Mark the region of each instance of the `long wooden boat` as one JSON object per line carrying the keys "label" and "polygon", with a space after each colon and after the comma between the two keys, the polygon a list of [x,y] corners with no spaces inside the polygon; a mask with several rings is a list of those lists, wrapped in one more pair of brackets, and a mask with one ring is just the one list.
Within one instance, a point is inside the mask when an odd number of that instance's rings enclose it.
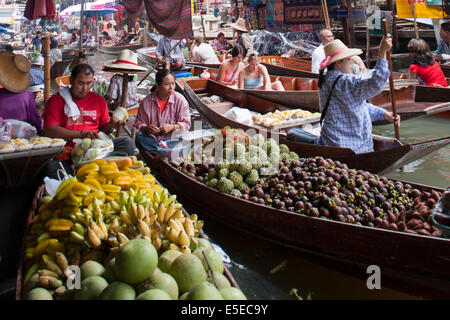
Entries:
{"label": "long wooden boat", "polygon": [[[403,290],[418,288],[416,293],[423,295],[426,289],[430,298],[439,298],[450,297],[450,239],[418,235],[322,219],[273,208],[237,198],[221,193],[186,175],[158,156],[154,157],[145,150],[141,150],[144,159],[161,181],[172,193],[176,193],[184,204],[196,209],[208,217],[230,226],[238,232],[244,232],[289,248],[301,251],[331,261],[334,268],[346,270],[354,275],[355,268],[361,271],[362,276],[366,275],[367,266],[373,265],[380,266],[384,279],[393,279],[400,282]],[[442,189],[409,183],[415,188],[429,192],[433,189],[441,193]]]}
{"label": "long wooden boat", "polygon": [[[373,135],[374,148],[373,152],[357,154],[352,149],[291,142],[282,131],[271,131],[266,128],[240,123],[224,116],[226,112],[234,106],[237,106],[261,113],[272,112],[276,110],[282,110],[288,108],[274,103],[222,85],[212,80],[186,80],[184,90],[186,97],[192,106],[195,106],[205,119],[218,129],[228,126],[245,130],[265,131],[271,136],[288,145],[290,149],[305,157],[321,156],[347,163],[348,166],[376,173],[391,171],[401,167],[410,162],[420,158],[450,143],[450,136],[444,138],[411,144],[403,144],[396,139]],[[201,96],[217,95],[224,98],[226,102],[206,104],[202,101]]]}
{"label": "long wooden boat", "polygon": [[55,79],[63,75],[73,61],[74,60],[61,60],[63,61],[58,61],[51,67],[50,71],[50,75],[51,79]]}
{"label": "long wooden boat", "polygon": [[136,45],[114,46],[105,46],[99,45],[97,49],[98,49],[98,51],[105,54],[114,55],[118,55],[122,50],[127,49],[133,51],[137,50],[143,47],[143,45],[142,44],[138,44]]}
{"label": "long wooden boat", "polygon": [[[417,85],[417,80],[407,79],[403,79],[401,74],[397,72],[394,82],[397,111],[403,119],[407,119],[419,116],[427,116],[450,110],[450,88],[439,88]],[[284,77],[270,76],[272,82],[279,80],[285,89],[285,91],[249,89],[240,89],[250,95],[271,101],[278,104],[290,107],[301,108],[314,112],[319,112],[318,79],[306,78]],[[392,111],[392,107],[388,83],[386,87],[380,94],[370,100],[370,102],[389,111]],[[203,72],[204,68],[194,67],[190,70],[194,76],[198,76]],[[217,78],[218,70],[209,68],[207,70],[213,80]],[[177,81],[179,88],[183,88],[183,79],[178,79]],[[379,121],[376,123],[386,123],[386,121]]]}
{"label": "long wooden boat", "polygon": [[318,74],[311,72],[311,61],[302,59],[289,58],[278,56],[262,56],[260,59],[262,64],[265,65],[270,75],[292,77],[318,78]]}
{"label": "long wooden boat", "polygon": [[[16,300],[21,300],[22,298],[23,279],[24,263],[25,239],[30,230],[31,224],[33,219],[37,213],[38,205],[39,201],[43,195],[44,189],[44,185],[41,185],[37,190],[31,204],[28,214],[26,222],[26,226],[24,234],[22,240],[21,249],[18,268],[17,270],[16,287]],[[224,275],[230,282],[231,286],[238,288],[240,288],[238,284],[235,279],[225,264],[224,269]],[[199,231],[199,237],[204,239],[208,239],[208,237],[201,228]],[[183,208],[182,208],[184,216],[189,217],[189,213]]]}
{"label": "long wooden boat", "polygon": [[141,48],[136,50],[137,55],[139,60],[146,64],[153,65],[157,64],[156,53],[155,54],[156,47],[144,47],[146,48]]}

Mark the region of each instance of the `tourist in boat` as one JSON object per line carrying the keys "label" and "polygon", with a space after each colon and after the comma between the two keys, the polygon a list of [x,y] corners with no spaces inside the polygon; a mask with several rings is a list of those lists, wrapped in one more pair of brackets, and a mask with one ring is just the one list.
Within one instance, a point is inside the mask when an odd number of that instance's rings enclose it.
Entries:
{"label": "tourist in boat", "polygon": [[233,47],[232,42],[228,41],[225,37],[223,32],[219,32],[216,39],[213,44],[213,48],[217,55],[218,54],[225,54]]}
{"label": "tourist in boat", "polygon": [[[116,122],[108,115],[108,108],[105,100],[102,96],[90,91],[94,83],[94,70],[89,64],[79,64],[72,71],[70,79],[71,86],[62,88],[48,100],[43,116],[44,120],[44,135],[53,138],[61,138],[67,141],[86,138],[99,139],[99,131],[103,131],[107,134],[111,133],[125,123],[121,121]],[[127,136],[122,136],[113,140],[114,146],[114,152],[129,155],[134,155],[137,151],[133,140]]]}
{"label": "tourist in boat", "polygon": [[[178,40],[172,40],[165,36],[162,36],[160,39],[156,48],[156,56],[158,63],[163,65],[163,68],[173,70],[178,70],[182,68],[185,64],[185,58],[183,53],[183,49],[190,46],[186,39],[181,40],[181,42]],[[169,54],[164,58],[164,57],[168,52]]]}
{"label": "tourist in boat", "polygon": [[436,60],[443,63],[448,62],[450,61],[450,22],[446,22],[441,24],[440,29],[440,34],[441,40],[439,44],[438,43],[438,48],[436,52],[433,54],[436,56]]}
{"label": "tourist in boat", "polygon": [[143,148],[152,154],[156,153],[159,147],[164,146],[166,141],[176,136],[176,133],[180,133],[184,131],[189,131],[191,125],[191,121],[188,102],[183,95],[175,91],[175,76],[169,69],[160,69],[156,75],[156,83],[151,92],[140,104],[135,124],[136,129],[139,130],[136,136],[136,143],[139,149]]}
{"label": "tourist in boat", "polygon": [[236,43],[240,45],[241,45],[244,50],[244,59],[248,57],[251,53],[255,52],[252,41],[251,40],[248,34],[248,31],[245,25],[245,21],[243,18],[239,18],[236,22],[232,24],[232,28],[238,33],[238,39]]}
{"label": "tourist in boat", "polygon": [[49,52],[50,58],[50,65],[53,66],[56,62],[61,61],[62,61],[62,54],[61,50],[58,49],[58,42],[56,39],[52,38],[50,44],[50,54]]}
{"label": "tourist in boat", "polygon": [[[323,121],[320,136],[318,137],[300,128],[291,129],[287,135],[289,139],[298,142],[345,148],[349,148],[358,153],[373,152],[372,127],[372,122],[378,120],[386,120],[400,125],[400,116],[394,117],[392,113],[371,104],[366,101],[381,92],[390,75],[386,54],[392,49],[392,39],[390,35],[383,38],[381,42],[377,61],[374,71],[362,76],[352,74],[353,56],[363,53],[360,49],[349,49],[339,40],[334,40],[324,47],[326,58],[322,63],[319,78],[319,98]],[[328,67],[328,72],[324,74],[324,67]]]}
{"label": "tourist in boat", "polygon": [[266,67],[260,64],[260,59],[258,53],[251,53],[248,58],[248,65],[240,71],[239,76],[239,89],[252,89],[269,90],[273,90],[284,91],[284,88],[279,80],[272,83]]}
{"label": "tourist in boat", "polygon": [[[319,39],[321,43],[314,51],[312,55],[311,68],[311,72],[319,73],[320,69],[320,64],[325,58],[324,46],[325,46],[329,43],[334,40],[334,36],[331,30],[325,28],[319,31]],[[362,74],[366,71],[366,67],[362,60],[359,56],[353,56],[352,58],[354,61],[352,68],[352,73],[356,75]],[[328,71],[326,68],[324,72]]]}
{"label": "tourist in boat", "polygon": [[442,70],[438,63],[436,62],[427,42],[422,39],[416,39],[414,38],[409,41],[408,45],[408,49],[412,57],[413,61],[409,69],[410,73],[410,78],[417,78],[421,84],[424,84],[428,86],[445,87],[449,86]]}
{"label": "tourist in boat", "polygon": [[203,36],[198,36],[194,38],[194,45],[192,49],[192,61],[197,62],[205,64],[220,64],[220,62],[213,48],[210,44],[204,42],[204,40]]}
{"label": "tourist in boat", "polygon": [[[115,74],[111,79],[109,85],[108,90],[105,96],[108,106],[110,110],[114,110],[121,105],[122,99],[122,94],[123,78],[122,74]],[[142,67],[137,66],[137,54],[130,50],[126,49],[121,51],[115,63],[114,61],[113,63],[116,68],[122,67],[127,69],[139,67],[137,70],[143,70]],[[137,89],[137,81],[134,80],[134,74],[129,74],[128,79],[127,101],[126,108],[133,108],[138,107],[139,101]]]}
{"label": "tourist in boat", "polygon": [[7,119],[13,119],[26,122],[30,124],[36,128],[37,132],[41,132],[43,127],[43,122],[41,116],[36,108],[35,98],[31,92],[27,90],[29,88],[30,78],[29,71],[31,67],[30,61],[24,55],[15,55],[13,52],[3,51],[0,54],[0,70],[4,71],[0,73],[0,118]]}
{"label": "tourist in boat", "polygon": [[237,88],[238,84],[239,75],[240,71],[246,66],[243,64],[244,52],[242,46],[238,45],[233,47],[231,54],[232,58],[224,61],[220,66],[218,73],[217,80],[219,83]]}

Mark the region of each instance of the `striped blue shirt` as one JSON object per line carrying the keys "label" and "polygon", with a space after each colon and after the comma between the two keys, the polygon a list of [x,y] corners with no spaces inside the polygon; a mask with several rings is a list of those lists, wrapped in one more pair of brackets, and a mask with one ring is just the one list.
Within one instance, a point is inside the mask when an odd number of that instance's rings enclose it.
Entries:
{"label": "striped blue shirt", "polygon": [[327,71],[324,82],[319,90],[320,110],[322,111],[332,86],[335,80],[339,75],[343,75],[338,81],[335,87],[324,119],[320,137],[317,143],[323,145],[350,148],[357,153],[373,152],[372,127],[372,121],[380,120],[384,119],[385,110],[365,101],[380,93],[385,84],[390,74],[387,60],[378,57],[375,69],[362,75],[344,74],[340,71],[336,70]]}

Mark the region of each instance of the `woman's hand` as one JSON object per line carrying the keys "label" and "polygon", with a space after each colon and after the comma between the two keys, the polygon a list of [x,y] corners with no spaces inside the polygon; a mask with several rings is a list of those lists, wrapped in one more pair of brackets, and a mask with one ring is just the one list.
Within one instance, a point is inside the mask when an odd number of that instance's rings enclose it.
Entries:
{"label": "woman's hand", "polygon": [[386,120],[390,122],[395,122],[396,127],[397,126],[400,126],[401,117],[397,113],[397,115],[394,119],[394,116],[392,112],[388,112],[386,111],[384,115]]}
{"label": "woman's hand", "polygon": [[158,134],[160,133],[160,129],[157,127],[153,125],[148,125],[150,126],[147,126],[140,129],[147,133],[154,134]]}
{"label": "woman's hand", "polygon": [[176,129],[175,125],[170,124],[166,124],[164,125],[159,128],[159,132],[162,134],[167,134],[175,130]]}

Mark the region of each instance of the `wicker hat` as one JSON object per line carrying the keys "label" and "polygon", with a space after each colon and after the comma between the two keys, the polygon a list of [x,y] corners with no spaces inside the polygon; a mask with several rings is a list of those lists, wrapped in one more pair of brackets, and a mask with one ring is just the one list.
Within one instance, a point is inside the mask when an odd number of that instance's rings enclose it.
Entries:
{"label": "wicker hat", "polygon": [[231,24],[232,28],[233,28],[240,31],[247,32],[249,32],[248,31],[245,24],[245,20],[243,18],[239,18],[236,22]]}
{"label": "wicker hat", "polygon": [[362,51],[361,49],[351,49],[346,46],[341,40],[337,39],[330,42],[324,48],[325,56],[326,56],[325,60],[321,62],[320,66],[322,69],[340,60],[357,55],[361,55]]}
{"label": "wicker hat", "polygon": [[6,40],[12,39],[11,38],[11,36],[9,35],[4,35],[3,39],[4,38]]}
{"label": "wicker hat", "polygon": [[11,92],[20,93],[24,91],[28,88],[30,80],[30,76],[29,72],[31,65],[30,61],[23,55],[19,54],[15,54],[11,52],[5,51],[0,51],[0,84],[6,89]]}
{"label": "wicker hat", "polygon": [[128,49],[123,49],[119,54],[118,58],[114,61],[110,61],[110,62],[105,64],[104,67],[110,69],[117,69],[121,71],[130,71],[130,73],[141,72],[147,71],[147,69],[138,65],[138,61],[136,53]]}

